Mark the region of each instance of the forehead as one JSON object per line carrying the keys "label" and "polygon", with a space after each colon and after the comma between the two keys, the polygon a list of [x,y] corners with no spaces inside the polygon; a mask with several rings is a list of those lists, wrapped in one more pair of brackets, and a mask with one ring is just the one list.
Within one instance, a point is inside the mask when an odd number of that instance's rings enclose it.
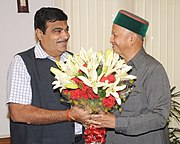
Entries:
{"label": "forehead", "polygon": [[120,26],[116,24],[113,24],[112,27],[112,33],[120,33],[128,31],[128,30],[123,27]]}
{"label": "forehead", "polygon": [[113,33],[117,33],[117,32],[121,31],[121,26],[117,25],[118,24],[113,24],[112,27],[112,31]]}
{"label": "forehead", "polygon": [[64,29],[68,27],[67,21],[58,21],[52,22],[48,21],[47,23],[46,21],[46,27],[49,28],[60,28]]}

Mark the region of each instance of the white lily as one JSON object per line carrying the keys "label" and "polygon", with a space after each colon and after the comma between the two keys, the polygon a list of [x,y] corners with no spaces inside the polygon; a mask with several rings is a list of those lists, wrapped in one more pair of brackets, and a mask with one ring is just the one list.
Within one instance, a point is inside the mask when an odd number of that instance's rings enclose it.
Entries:
{"label": "white lily", "polygon": [[90,61],[90,59],[95,57],[96,56],[96,52],[93,53],[92,47],[91,49],[90,47],[89,51],[86,51],[82,46],[80,53],[80,56],[83,61],[84,59],[84,63],[85,61],[86,63]]}
{"label": "white lily", "polygon": [[52,83],[54,86],[53,85],[53,89],[57,89],[57,88],[61,87],[61,90],[67,88],[75,89],[78,88],[77,84],[75,84],[75,82],[71,80],[73,77],[68,75],[65,73],[56,68],[52,67],[51,67],[50,71],[55,74],[55,78],[56,80]]}
{"label": "white lily", "polygon": [[126,62],[123,60],[119,60],[119,55],[115,53],[111,50],[107,49],[109,50],[106,50],[106,54],[103,60],[102,59],[103,63],[103,69],[101,74],[99,78],[100,78],[104,75],[105,76],[107,76],[115,72],[122,67],[122,65]]}
{"label": "white lily", "polygon": [[128,72],[128,71],[132,69],[132,66],[126,65],[128,64],[123,64],[122,67],[122,71]]}
{"label": "white lily", "polygon": [[79,67],[83,65],[84,65],[85,62],[84,61],[80,56],[79,54],[74,54],[73,57],[73,62],[79,66]]}
{"label": "white lily", "polygon": [[106,91],[106,97],[109,97],[110,95],[114,96],[114,97],[116,100],[119,106],[120,104],[121,106],[121,100],[119,96],[118,91],[122,91],[123,90],[126,88],[126,85],[118,86],[119,82],[120,82],[120,78],[118,78],[114,83],[110,83],[108,86],[108,87]]}
{"label": "white lily", "polygon": [[57,68],[51,67],[50,70],[55,76],[58,75],[62,74],[61,73],[61,71]]}
{"label": "white lily", "polygon": [[101,74],[100,75],[98,80],[100,80],[102,77],[103,76],[109,71],[110,68],[111,70],[111,65],[113,57],[113,51],[109,49],[107,49],[105,53],[105,56],[101,58],[102,64],[103,65]]}
{"label": "white lily", "polygon": [[[90,55],[87,56],[84,52],[84,57],[87,57],[85,58],[89,57],[88,60],[86,68],[85,66],[81,66],[80,69],[81,71],[85,73],[87,77],[82,76],[78,76],[78,78],[84,82],[87,86],[92,87],[93,92],[96,94],[98,93],[98,88],[103,86],[106,84],[104,83],[99,81],[96,69],[97,69],[102,58],[102,55],[101,57],[97,57],[97,55],[91,56],[91,57],[90,59]],[[99,52],[98,56],[100,54]],[[88,53],[90,54],[92,53]]]}
{"label": "white lily", "polygon": [[124,61],[120,60],[118,62],[119,56],[118,55],[114,53],[113,56],[112,62],[111,63],[105,75],[106,76],[107,76],[115,72],[119,69],[121,69],[122,66]]}
{"label": "white lily", "polygon": [[132,75],[128,75],[124,77],[124,80],[133,80],[137,78],[136,76]]}
{"label": "white lily", "polygon": [[85,84],[90,87],[91,87],[94,93],[97,94],[98,92],[98,88],[101,87],[105,86],[106,84],[103,82],[97,81],[93,80],[95,81],[91,80],[91,81],[85,77],[83,76],[79,76],[77,77],[85,83],[83,84]]}
{"label": "white lily", "polygon": [[76,59],[70,55],[67,57],[67,60],[65,64],[63,61],[60,61],[56,62],[57,65],[62,72],[67,73],[67,75],[72,76],[73,77],[77,75],[80,67],[80,64],[78,63],[80,63],[78,59]]}

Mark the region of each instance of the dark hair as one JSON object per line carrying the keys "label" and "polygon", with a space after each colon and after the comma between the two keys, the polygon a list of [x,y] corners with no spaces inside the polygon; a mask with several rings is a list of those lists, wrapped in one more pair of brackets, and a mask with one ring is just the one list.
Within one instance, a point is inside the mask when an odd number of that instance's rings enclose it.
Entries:
{"label": "dark hair", "polygon": [[36,13],[34,17],[34,29],[36,30],[38,27],[45,35],[46,27],[46,22],[64,21],[67,21],[68,18],[66,14],[60,9],[51,7],[44,7],[40,9],[39,9]]}

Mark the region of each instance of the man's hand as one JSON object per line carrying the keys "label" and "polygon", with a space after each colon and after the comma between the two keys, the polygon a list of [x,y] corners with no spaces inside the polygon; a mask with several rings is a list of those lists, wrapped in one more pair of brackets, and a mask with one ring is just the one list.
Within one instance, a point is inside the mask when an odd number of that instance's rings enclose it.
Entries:
{"label": "man's hand", "polygon": [[82,123],[82,124],[86,122],[90,117],[90,112],[87,110],[85,110],[77,106],[72,107],[69,111],[69,116],[75,119],[73,120],[81,123]]}
{"label": "man's hand", "polygon": [[70,118],[71,116],[74,120],[75,121],[79,122],[86,126],[90,125],[88,124],[100,125],[100,122],[98,122],[94,120],[92,120],[91,115],[91,110],[89,109],[90,110],[85,110],[76,106],[75,106],[71,108],[69,112]]}
{"label": "man's hand", "polygon": [[92,120],[101,123],[99,125],[93,124],[98,128],[115,128],[115,116],[113,114],[109,113],[105,113],[101,114],[97,114],[91,115]]}

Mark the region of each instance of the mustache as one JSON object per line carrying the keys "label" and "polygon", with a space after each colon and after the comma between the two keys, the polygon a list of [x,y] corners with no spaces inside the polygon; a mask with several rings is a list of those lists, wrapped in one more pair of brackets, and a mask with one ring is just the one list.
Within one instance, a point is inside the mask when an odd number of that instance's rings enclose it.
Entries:
{"label": "mustache", "polygon": [[70,39],[63,39],[65,40],[61,40],[56,43],[59,43],[66,42]]}

